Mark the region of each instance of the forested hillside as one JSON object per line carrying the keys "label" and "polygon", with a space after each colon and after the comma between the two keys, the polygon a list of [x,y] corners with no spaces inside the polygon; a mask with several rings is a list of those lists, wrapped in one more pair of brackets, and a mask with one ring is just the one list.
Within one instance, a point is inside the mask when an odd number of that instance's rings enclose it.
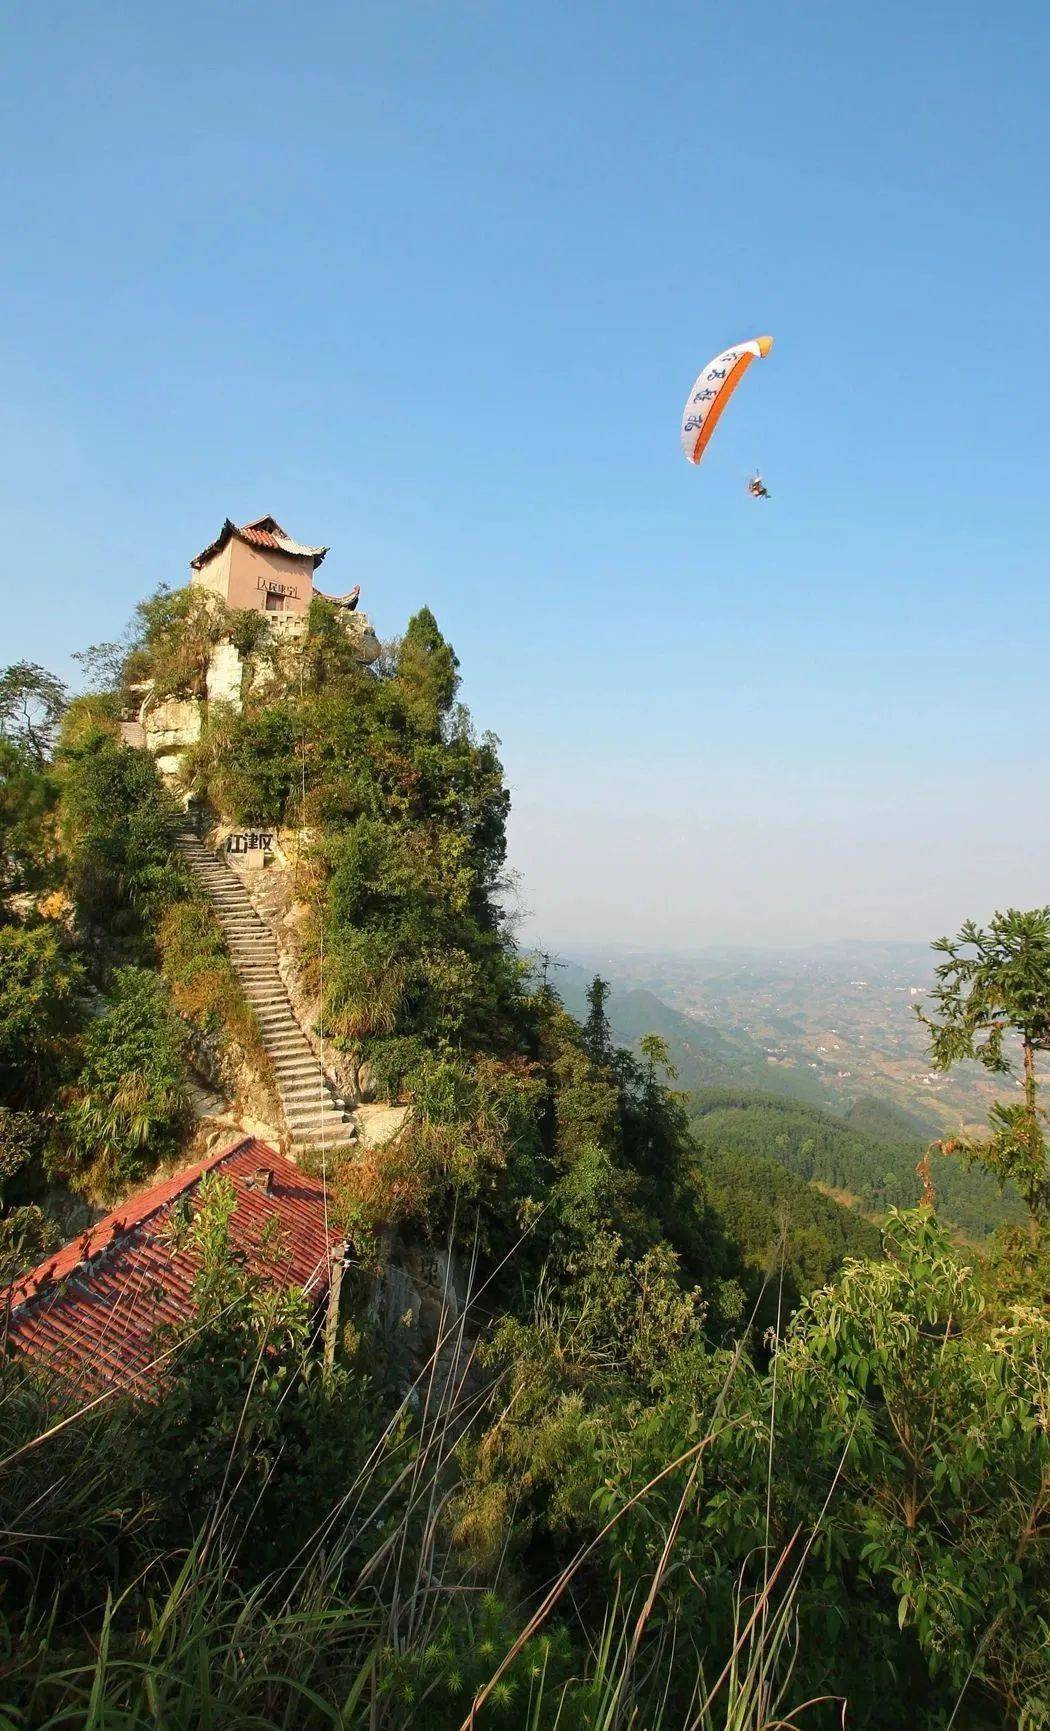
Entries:
{"label": "forested hillside", "polygon": [[[691,1129],[700,1147],[714,1154],[772,1159],[807,1183],[818,1183],[850,1200],[867,1213],[881,1218],[890,1207],[912,1207],[920,1200],[923,1184],[916,1171],[926,1141],[899,1138],[899,1115],[866,1104],[844,1121],[814,1108],[761,1094],[709,1089],[691,1095]],[[959,1158],[934,1151],[930,1160],[930,1176],[942,1218],[971,1238],[982,1240],[1005,1223],[1024,1220],[1024,1206],[1013,1189],[1004,1194],[985,1171],[968,1169]]]}
{"label": "forested hillside", "polygon": [[[847,1203],[878,1219],[892,1206],[910,1206],[918,1200],[923,1186],[915,1170],[927,1144],[940,1133],[934,1120],[927,1122],[891,1103],[862,1096],[840,1117],[822,1085],[802,1072],[768,1067],[761,1049],[679,1013],[647,990],[611,988],[608,1000],[609,1020],[615,1041],[633,1050],[648,1031],[661,1034],[676,1072],[676,1086],[690,1097],[688,1108],[699,1145],[710,1153],[775,1161],[805,1183],[825,1185]],[[1021,1221],[1025,1209],[1014,1191],[1003,1194],[986,1172],[967,1169],[961,1160],[933,1153],[930,1171],[944,1218],[967,1236],[981,1241],[1005,1223]],[[586,1014],[587,983],[571,963],[552,976],[568,1007],[579,1017]]]}
{"label": "forested hillside", "polygon": [[[1035,1085],[966,1153],[1022,1187],[1028,1213],[981,1255],[952,1241],[968,1191],[950,1162],[933,1174],[946,1200],[915,1206],[904,1147],[796,1102],[721,1090],[687,1107],[667,1037],[648,1028],[628,1051],[610,1021],[604,982],[592,980],[580,1020],[515,945],[503,911],[508,794],[494,737],[478,734],[458,701],[458,661],[428,609],[371,665],[360,664],[333,607],[316,600],[294,656],[189,590],[153,596],[124,646],[93,658],[100,690],[73,703],[37,669],[11,668],[0,683],[0,1118],[7,1264],[62,1229],[53,1201],[123,1196],[190,1146],[189,1065],[209,1049],[232,1079],[265,1087],[253,1023],[220,929],[172,847],[179,808],[191,796],[206,837],[230,820],[279,826],[292,860],[294,963],[338,1061],[408,1109],[402,1132],[379,1148],[311,1154],[331,1229],[347,1242],[345,1306],[322,1352],[306,1293],[264,1281],[230,1251],[230,1193],[205,1183],[174,1229],[200,1260],[189,1321],[160,1323],[156,1387],[87,1403],[39,1360],[0,1362],[0,1525],[4,1536],[2,1720],[16,1728],[66,1725],[360,1731],[766,1731],[788,1723],[855,1727],[1035,1731],[1050,1699],[1045,1621],[1048,1353],[1046,1152]],[[1026,1051],[1050,1029],[1050,912],[1039,909],[985,935],[981,975],[945,975],[939,1062],[1017,1030]],[[411,1369],[372,1299],[398,1257],[448,1254],[446,1285],[430,1295],[433,1350]],[[201,706],[201,734],[166,784],[149,752],[121,743],[119,720],[145,684]],[[240,707],[207,699],[209,656],[236,636],[247,660]],[[811,1187],[848,1174],[888,1217],[883,1232]]]}

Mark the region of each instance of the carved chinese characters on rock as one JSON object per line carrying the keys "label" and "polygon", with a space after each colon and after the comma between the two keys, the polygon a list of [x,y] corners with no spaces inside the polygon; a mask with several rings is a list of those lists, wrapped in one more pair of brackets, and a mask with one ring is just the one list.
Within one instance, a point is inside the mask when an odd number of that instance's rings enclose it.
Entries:
{"label": "carved chinese characters on rock", "polygon": [[226,853],[241,855],[261,851],[271,851],[273,846],[274,829],[233,832],[226,838]]}

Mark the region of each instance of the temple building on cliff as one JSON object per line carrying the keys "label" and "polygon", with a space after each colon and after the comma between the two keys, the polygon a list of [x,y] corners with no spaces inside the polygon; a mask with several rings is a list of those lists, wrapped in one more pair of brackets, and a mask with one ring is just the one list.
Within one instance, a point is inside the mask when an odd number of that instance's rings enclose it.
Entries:
{"label": "temple building on cliff", "polygon": [[270,614],[306,615],[314,593],[314,574],[329,550],[323,546],[307,546],[292,539],[272,516],[265,516],[239,527],[227,518],[217,538],[191,561],[191,582],[219,596],[231,608],[260,611]]}
{"label": "temple building on cliff", "polygon": [[121,719],[121,734],[127,744],[151,750],[163,774],[177,778],[183,752],[201,737],[204,705],[220,701],[238,711],[254,682],[290,677],[288,658],[297,655],[307,638],[310,605],[316,597],[334,605],[357,660],[366,666],[376,662],[382,650],[366,614],[358,610],[360,584],[341,595],[326,594],[315,587],[314,576],[329,549],[296,542],[271,515],[237,526],[227,517],[217,537],[190,561],[192,585],[232,610],[263,614],[274,632],[271,646],[279,651],[278,662],[264,658],[261,666],[253,663],[251,649],[242,655],[233,630],[223,630],[211,649],[204,694],[183,691],[156,696],[152,679],[132,688],[136,699],[135,710]]}

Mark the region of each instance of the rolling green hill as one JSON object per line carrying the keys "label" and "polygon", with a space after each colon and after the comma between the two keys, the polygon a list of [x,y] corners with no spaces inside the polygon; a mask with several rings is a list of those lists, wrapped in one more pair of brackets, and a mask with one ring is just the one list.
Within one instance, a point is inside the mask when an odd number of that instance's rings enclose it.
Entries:
{"label": "rolling green hill", "polygon": [[[910,1206],[919,1200],[922,1185],[914,1170],[923,1148],[922,1136],[889,1138],[889,1130],[905,1116],[876,1102],[859,1102],[846,1121],[803,1103],[787,1101],[768,1094],[710,1088],[693,1094],[690,1126],[701,1149],[724,1157],[727,1153],[773,1159],[806,1182],[823,1185],[866,1212],[879,1216],[892,1206]],[[930,1165],[940,1214],[969,1238],[984,1239],[1004,1222],[1024,1219],[1024,1208],[1014,1193],[1000,1194],[993,1180],[981,1170],[967,1170],[960,1160],[935,1154]]]}

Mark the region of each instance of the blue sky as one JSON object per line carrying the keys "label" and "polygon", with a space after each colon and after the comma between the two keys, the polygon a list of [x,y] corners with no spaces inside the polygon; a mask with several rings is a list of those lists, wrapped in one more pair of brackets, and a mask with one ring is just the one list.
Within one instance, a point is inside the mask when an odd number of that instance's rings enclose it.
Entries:
{"label": "blue sky", "polygon": [[[295,536],[332,545],[324,575],[336,589],[358,580],[378,631],[390,635],[427,601],[457,648],[476,721],[500,734],[516,806],[511,838],[528,932],[556,942],[673,944],[850,936],[926,937],[1000,905],[1048,900],[1046,482],[1049,14],[1045,5],[774,3],[479,4],[50,4],[6,9],[0,302],[3,660],[26,656],[65,672],[72,649],[118,632],[136,599],[161,579],[175,582],[223,521],[273,512]],[[696,370],[718,348],[768,329],[777,347],[746,379],[698,472],[677,449],[680,408]],[[774,499],[752,505],[743,484],[757,464]]]}

